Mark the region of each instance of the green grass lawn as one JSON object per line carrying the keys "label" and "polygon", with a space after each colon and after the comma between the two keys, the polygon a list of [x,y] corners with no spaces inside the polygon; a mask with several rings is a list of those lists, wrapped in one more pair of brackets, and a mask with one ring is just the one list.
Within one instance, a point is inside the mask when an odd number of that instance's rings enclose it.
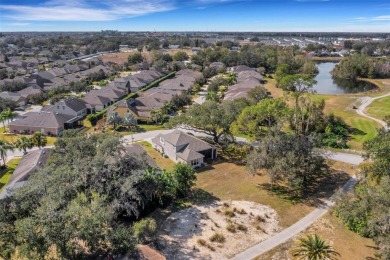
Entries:
{"label": "green grass lawn", "polygon": [[376,122],[374,121],[359,115],[352,107],[357,101],[358,97],[350,95],[321,95],[317,94],[312,97],[317,100],[324,99],[325,101],[325,107],[324,111],[327,115],[329,113],[333,113],[337,116],[340,117],[350,126],[353,131],[351,138],[348,143],[351,149],[357,150],[361,150],[364,142],[373,138],[377,135],[377,129],[381,126]]}
{"label": "green grass lawn", "polygon": [[159,130],[164,130],[168,129],[163,125],[155,124],[149,124],[151,125],[145,124],[140,124],[139,126],[139,130],[137,131],[122,131],[118,133],[122,136],[124,136],[139,133],[152,131]]}
{"label": "green grass lawn", "polygon": [[151,144],[145,141],[141,142],[138,143],[144,148],[144,149],[147,153],[156,163],[161,169],[167,170],[169,171],[173,169],[175,165],[175,162],[174,162],[168,158],[164,158],[160,153],[151,146]]}
{"label": "green grass lawn", "polygon": [[[4,133],[4,128],[0,128],[0,139],[2,139],[10,143],[14,143],[22,137],[24,136],[29,137],[33,136],[31,135],[25,135],[8,133]],[[47,137],[47,146],[52,146],[57,141],[57,137]]]}
{"label": "green grass lawn", "polygon": [[379,119],[383,119],[386,115],[390,115],[390,96],[388,97],[387,97],[379,99],[376,100],[367,107],[366,112],[369,115]]}
{"label": "green grass lawn", "polygon": [[10,179],[15,169],[19,163],[21,159],[22,158],[17,158],[9,161],[6,165],[7,165],[6,169],[1,170],[0,173],[0,192],[1,192]]}

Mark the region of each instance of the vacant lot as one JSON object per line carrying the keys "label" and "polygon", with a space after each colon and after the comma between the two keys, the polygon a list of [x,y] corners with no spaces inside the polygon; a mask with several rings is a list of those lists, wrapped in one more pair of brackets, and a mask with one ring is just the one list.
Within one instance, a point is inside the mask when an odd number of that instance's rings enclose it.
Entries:
{"label": "vacant lot", "polygon": [[245,167],[226,162],[221,162],[212,166],[212,168],[197,175],[197,187],[204,190],[217,198],[223,200],[232,200],[251,201],[271,207],[276,211],[280,218],[280,223],[283,228],[290,226],[314,209],[319,201],[329,197],[337,187],[342,185],[351,175],[355,174],[356,169],[347,164],[339,163],[331,163],[335,173],[326,179],[322,184],[316,195],[301,202],[294,203],[284,194],[277,194],[270,189],[269,180],[267,175],[251,175],[247,173]]}
{"label": "vacant lot", "polygon": [[160,247],[167,259],[218,259],[220,260],[229,258],[253,245],[258,243],[272,236],[279,231],[278,216],[274,210],[266,206],[251,202],[245,201],[215,201],[209,203],[188,207],[170,215],[163,224],[159,238],[159,243]]}
{"label": "vacant lot", "polygon": [[368,106],[366,111],[367,113],[368,114],[376,118],[383,119],[386,115],[390,115],[390,96],[388,97],[387,97],[375,100],[370,106]]}
{"label": "vacant lot", "polygon": [[299,237],[309,234],[313,235],[316,234],[331,244],[340,255],[339,259],[354,259],[359,260],[370,259],[374,259],[375,246],[372,240],[360,236],[347,229],[340,223],[336,217],[329,213],[318,220],[306,230],[297,236],[283,244],[256,258],[256,260],[271,259],[285,260],[292,259],[288,251],[294,247],[296,242]]}
{"label": "vacant lot", "polygon": [[7,168],[2,170],[0,170],[0,192],[2,191],[5,186],[8,182],[12,175],[15,169],[19,163],[21,159],[22,158],[11,159],[7,164]]}

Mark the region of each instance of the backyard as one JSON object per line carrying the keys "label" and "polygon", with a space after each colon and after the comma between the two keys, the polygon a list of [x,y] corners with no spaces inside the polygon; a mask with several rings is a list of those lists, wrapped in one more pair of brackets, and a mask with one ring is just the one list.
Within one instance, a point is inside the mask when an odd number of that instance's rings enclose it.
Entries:
{"label": "backyard", "polygon": [[10,160],[6,165],[8,166],[4,169],[0,170],[0,192],[1,192],[10,179],[14,171],[19,163],[21,159],[22,158],[17,158]]}

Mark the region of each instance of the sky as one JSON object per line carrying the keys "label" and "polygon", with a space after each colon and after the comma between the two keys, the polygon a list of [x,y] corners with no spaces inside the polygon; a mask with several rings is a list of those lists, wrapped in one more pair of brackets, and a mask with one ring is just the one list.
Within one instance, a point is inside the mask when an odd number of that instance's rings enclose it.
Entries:
{"label": "sky", "polygon": [[0,31],[93,31],[108,30],[131,31],[240,31],[269,32],[390,32],[390,0],[191,0],[61,0],[0,0]]}

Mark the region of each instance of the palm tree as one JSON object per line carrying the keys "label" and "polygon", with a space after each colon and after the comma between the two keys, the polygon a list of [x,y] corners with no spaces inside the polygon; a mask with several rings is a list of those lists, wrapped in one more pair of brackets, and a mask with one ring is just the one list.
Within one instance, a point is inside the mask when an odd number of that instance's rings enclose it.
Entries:
{"label": "palm tree", "polygon": [[33,143],[31,139],[24,136],[15,142],[14,146],[20,150],[24,152],[25,155],[27,153],[27,149],[32,148],[33,144]]}
{"label": "palm tree", "polygon": [[4,140],[0,139],[0,156],[3,162],[3,166],[5,167],[6,163],[7,152],[9,151],[13,151],[14,149],[13,145],[8,142]]}
{"label": "palm tree", "polygon": [[227,79],[227,80],[229,86],[236,84],[234,83],[237,83],[237,75],[233,73],[229,73]]}
{"label": "palm tree", "polygon": [[14,118],[16,114],[11,111],[10,109],[7,109],[3,111],[2,111],[1,115],[2,114],[5,120],[6,118],[8,122]]}
{"label": "palm tree", "polygon": [[40,132],[35,132],[32,138],[31,139],[31,140],[33,144],[34,145],[38,147],[39,147],[39,149],[47,144],[47,138]]}
{"label": "palm tree", "polygon": [[170,103],[172,102],[166,102],[166,104],[165,102],[161,108],[161,113],[165,115],[170,113],[172,111],[173,107],[174,106]]}
{"label": "palm tree", "polygon": [[1,113],[0,114],[0,122],[2,122],[4,131],[6,127],[5,124],[5,120],[6,120],[5,116]]}
{"label": "palm tree", "polygon": [[293,257],[304,260],[318,260],[333,259],[337,259],[337,256],[341,255],[335,251],[332,246],[328,245],[325,241],[318,236],[307,235],[306,237],[300,238],[298,244],[295,248],[290,251]]}
{"label": "palm tree", "polygon": [[162,114],[160,110],[152,110],[150,113],[150,120],[151,122],[155,122],[157,124],[161,118],[162,121]]}
{"label": "palm tree", "polygon": [[211,100],[217,102],[219,102],[220,98],[218,95],[219,94],[214,91],[210,91],[208,92],[207,92],[206,96],[206,100]]}

